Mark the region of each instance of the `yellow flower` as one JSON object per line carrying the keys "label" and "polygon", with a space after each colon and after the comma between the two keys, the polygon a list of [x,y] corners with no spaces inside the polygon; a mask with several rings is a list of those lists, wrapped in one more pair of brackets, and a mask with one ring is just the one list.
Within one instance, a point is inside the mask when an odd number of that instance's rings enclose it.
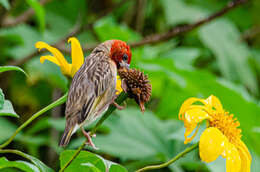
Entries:
{"label": "yellow flower", "polygon": [[[46,49],[53,54],[53,56],[49,55],[43,56],[40,57],[40,62],[43,63],[44,63],[45,60],[48,60],[54,63],[59,66],[63,74],[70,77],[73,77],[78,70],[82,65],[84,61],[84,57],[83,52],[81,46],[79,42],[75,37],[72,37],[68,39],[68,43],[71,43],[71,52],[72,64],[69,64],[66,60],[61,52],[57,49],[51,46],[44,42],[40,41],[35,44],[35,47],[39,49],[39,51],[44,48]],[[122,92],[121,83],[119,76],[117,76],[117,82],[116,87],[117,93],[115,94],[118,94]]]}
{"label": "yellow flower", "polygon": [[83,52],[79,42],[75,37],[70,37],[72,38],[69,38],[68,42],[71,43],[71,52],[72,64],[69,64],[66,60],[61,52],[57,49],[51,46],[44,42],[42,42],[40,41],[35,44],[35,47],[39,49],[39,51],[44,48],[46,49],[53,54],[53,56],[49,55],[43,56],[41,56],[40,61],[42,63],[44,63],[45,60],[48,60],[54,63],[59,66],[63,74],[68,76],[73,77],[74,75],[81,66],[83,64],[84,60]]}
{"label": "yellow flower", "polygon": [[[246,146],[241,139],[241,129],[237,128],[240,124],[235,117],[233,120],[233,114],[230,114],[224,110],[221,103],[217,97],[212,95],[206,99],[192,98],[187,99],[182,105],[180,109],[179,115],[179,119],[184,121],[184,125],[186,129],[184,134],[185,138],[185,144],[191,141],[195,136],[198,130],[200,124],[203,120],[207,120],[207,128],[203,132],[200,138],[199,147],[199,151],[201,159],[205,162],[211,162],[217,159],[221,154],[223,158],[226,158],[226,172],[250,172],[251,156]],[[191,137],[187,137],[194,131],[197,126],[197,128],[195,132]]]}
{"label": "yellow flower", "polygon": [[117,76],[116,90],[117,92],[116,93],[117,95],[121,93],[123,90],[121,86],[121,80],[119,76]]}

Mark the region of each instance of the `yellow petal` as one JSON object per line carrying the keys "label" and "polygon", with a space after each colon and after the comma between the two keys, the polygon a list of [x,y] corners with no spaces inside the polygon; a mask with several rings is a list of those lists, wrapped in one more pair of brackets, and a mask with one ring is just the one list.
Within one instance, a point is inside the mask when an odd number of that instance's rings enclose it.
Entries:
{"label": "yellow petal", "polygon": [[206,102],[205,101],[205,100],[197,98],[191,97],[193,98],[190,98],[186,100],[185,100],[180,109],[179,114],[179,119],[182,120],[183,120],[183,116],[182,116],[187,109],[194,103],[196,102],[200,102],[204,104],[205,105],[208,103]]}
{"label": "yellow petal", "polygon": [[116,93],[117,95],[121,93],[123,90],[121,86],[121,80],[119,76],[117,76],[116,89]]}
{"label": "yellow petal", "polygon": [[40,62],[43,63],[44,63],[45,60],[48,60],[54,63],[59,66],[60,66],[60,64],[58,60],[54,57],[49,55],[45,55],[47,56],[41,56],[40,58]]}
{"label": "yellow petal", "polygon": [[249,151],[247,147],[244,143],[244,142],[240,140],[240,145],[243,150],[244,150],[247,155],[247,156],[249,159],[251,163],[252,159]]}
{"label": "yellow petal", "polygon": [[224,149],[224,145],[227,140],[225,136],[216,128],[212,127],[208,128],[202,133],[202,134],[200,138],[199,147],[199,152],[201,160],[205,162],[211,162],[215,160],[223,153]]}
{"label": "yellow petal", "polygon": [[221,103],[219,99],[213,95],[212,95],[210,96],[206,99],[206,100],[210,106],[214,107],[216,111],[217,110],[219,113],[223,113],[224,111]]}
{"label": "yellow petal", "polygon": [[251,156],[247,148],[243,142],[241,141],[242,144],[239,147],[238,145],[238,150],[241,160],[241,167],[240,172],[250,172],[251,162],[252,158],[251,160]]}
{"label": "yellow petal", "polygon": [[[184,119],[184,125],[186,130],[185,131],[185,135],[184,133],[185,139],[184,144],[186,144],[192,140],[194,138],[198,131],[198,129],[197,124],[198,124],[204,120],[210,118],[208,114],[202,109],[200,105],[193,105],[192,104],[193,108],[189,109],[185,112]],[[197,128],[194,134],[189,138],[188,137],[193,131],[196,127],[197,127]]]}
{"label": "yellow petal", "polygon": [[71,53],[72,63],[72,67],[71,72],[73,76],[76,72],[77,72],[84,62],[84,57],[83,52],[81,46],[79,42],[75,37],[70,37],[72,38],[69,38],[68,42],[71,43]]}
{"label": "yellow petal", "polygon": [[223,153],[222,154],[223,157],[226,158],[226,172],[239,172],[241,168],[241,159],[238,151],[236,147],[231,143],[227,141],[224,146],[225,148]]}
{"label": "yellow petal", "polygon": [[46,49],[53,54],[53,55],[58,61],[60,65],[61,71],[66,75],[70,75],[70,68],[68,63],[62,54],[59,50],[51,46],[46,43],[40,41],[35,44],[35,47],[39,49],[39,51],[44,48]]}
{"label": "yellow petal", "polygon": [[[193,140],[193,139],[196,135],[199,129],[199,125],[200,126],[199,124],[197,128],[196,127],[198,125],[194,123],[192,124],[187,125],[189,126],[185,126],[185,131],[184,135],[185,139],[184,144],[186,144]],[[194,130],[196,128],[196,131],[194,133],[191,137],[188,137]]]}
{"label": "yellow petal", "polygon": [[196,107],[196,105],[194,108],[190,109],[185,112],[185,121],[189,123],[199,123],[204,120],[207,119],[211,118],[210,117],[207,112],[206,112],[202,109],[200,107]]}

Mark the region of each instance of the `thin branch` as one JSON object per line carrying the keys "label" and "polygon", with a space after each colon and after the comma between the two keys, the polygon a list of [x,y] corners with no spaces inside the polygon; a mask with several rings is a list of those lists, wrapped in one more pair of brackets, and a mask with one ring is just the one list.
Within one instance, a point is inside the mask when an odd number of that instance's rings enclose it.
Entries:
{"label": "thin branch", "polygon": [[182,152],[177,155],[173,158],[166,162],[158,165],[155,165],[147,166],[136,171],[137,172],[141,172],[149,170],[161,169],[167,167],[179,159],[184,156],[188,153],[198,148],[199,144],[200,143],[197,143],[187,148]]}
{"label": "thin branch", "polygon": [[[108,109],[92,130],[91,129],[90,135],[92,135],[96,132],[99,127],[112,113],[116,108],[114,105],[110,105]],[[59,171],[59,172],[63,172],[72,162],[77,157],[80,152],[85,146],[85,145],[88,140],[86,139],[77,150],[72,156],[66,163]],[[116,100],[117,103],[120,104],[126,100],[128,96],[126,93],[122,92],[121,93]]]}
{"label": "thin branch", "polygon": [[[1,26],[4,27],[9,27],[17,25],[21,23],[23,23],[29,20],[35,13],[34,9],[30,8],[28,10],[23,13],[19,16],[15,18],[11,18],[10,16],[3,17],[5,18],[2,20]],[[39,4],[44,5],[50,1],[51,0],[40,0]]]}
{"label": "thin branch", "polygon": [[221,10],[204,19],[198,21],[198,22],[191,24],[183,26],[176,27],[172,29],[165,33],[152,35],[147,37],[140,41],[131,43],[130,44],[131,47],[136,47],[141,46],[147,44],[153,44],[168,40],[180,34],[191,31],[192,30],[217,18],[222,16],[231,10],[238,6],[247,2],[249,1],[247,0],[234,0],[236,1],[229,2],[226,7],[225,7]]}
{"label": "thin branch", "polygon": [[33,115],[24,123],[18,128],[17,129],[15,132],[7,141],[0,145],[0,149],[2,149],[12,142],[12,141],[19,132],[24,128],[30,124],[33,120],[37,118],[41,115],[45,113],[47,111],[59,105],[64,103],[67,99],[67,93],[60,98],[44,108],[39,111]]}
{"label": "thin branch", "polygon": [[[228,5],[221,10],[204,19],[198,21],[198,22],[191,24],[183,26],[175,27],[167,32],[166,33],[156,34],[148,36],[142,40],[137,42],[130,42],[129,45],[134,48],[135,47],[144,46],[142,45],[149,44],[153,44],[160,43],[160,42],[168,40],[179,35],[190,31],[203,25],[204,24],[208,23],[213,20],[222,16],[233,9],[249,1],[247,0],[236,0],[226,4]],[[35,56],[40,54],[36,51],[23,58],[12,62],[8,64],[11,65],[16,65],[18,66],[23,64],[34,57]],[[86,45],[83,49],[84,53],[86,51],[92,50],[98,45]],[[58,44],[60,47],[60,41],[57,43],[53,44],[53,46],[57,46]],[[69,51],[64,48],[65,49],[62,48],[63,51],[69,53]],[[71,33],[67,35],[73,35]],[[64,37],[67,38],[68,36]]]}
{"label": "thin branch", "polygon": [[[135,47],[144,46],[142,45],[149,44],[153,44],[160,43],[160,42],[168,40],[181,34],[188,32],[201,26],[212,21],[213,20],[222,16],[238,6],[248,2],[248,0],[234,0],[236,1],[229,2],[224,8],[217,12],[211,15],[210,16],[196,22],[188,25],[175,27],[170,30],[167,32],[159,34],[155,34],[148,36],[142,40],[137,42],[130,42],[129,45],[134,48]],[[90,48],[93,48],[97,46],[97,45],[88,46],[87,44],[86,48],[83,48],[83,51],[93,50]]]}
{"label": "thin branch", "polygon": [[249,40],[257,36],[258,35],[260,35],[260,26],[256,26],[244,32],[241,37],[242,37],[243,40]]}

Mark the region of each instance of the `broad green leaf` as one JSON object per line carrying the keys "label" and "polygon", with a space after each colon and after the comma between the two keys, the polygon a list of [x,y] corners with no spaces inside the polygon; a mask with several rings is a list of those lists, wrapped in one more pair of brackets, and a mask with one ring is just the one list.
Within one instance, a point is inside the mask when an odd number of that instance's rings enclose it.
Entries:
{"label": "broad green leaf", "polygon": [[[23,154],[26,158],[27,159],[31,161],[31,163],[25,162],[26,164],[30,164],[34,167],[37,167],[33,170],[37,171],[42,172],[55,172],[52,169],[47,166],[42,162],[38,159],[30,155],[23,153]],[[0,162],[3,161],[1,162],[6,162],[6,161],[5,157],[4,159],[0,159]],[[2,163],[0,163],[0,165],[0,169],[2,164]],[[21,162],[21,161],[15,161],[17,162]],[[33,165],[31,164],[32,162],[33,164]],[[25,161],[22,161],[22,163],[23,162]]]}
{"label": "broad green leaf", "polygon": [[29,7],[33,8],[36,14],[37,20],[39,24],[40,31],[43,32],[45,29],[45,13],[44,9],[40,3],[36,0],[26,0],[26,2],[31,6]]}
{"label": "broad green leaf", "polygon": [[0,116],[8,116],[15,117],[19,117],[14,110],[12,104],[9,100],[5,100],[3,106],[2,110],[1,108],[0,111]]}
{"label": "broad green leaf", "polygon": [[0,111],[2,109],[4,104],[5,98],[1,88],[0,89]]}
{"label": "broad green leaf", "polygon": [[94,141],[100,149],[101,152],[105,152],[118,157],[130,159],[141,159],[159,154],[162,154],[166,157],[171,157],[174,153],[174,142],[167,139],[167,137],[177,129],[181,124],[174,121],[168,121],[162,122],[157,118],[150,112],[146,111],[143,115],[139,109],[128,108],[124,110],[119,112],[120,118],[116,117],[112,115],[105,123],[110,129],[110,134],[102,136],[98,135],[97,138],[94,138]]}
{"label": "broad green leaf", "polygon": [[7,10],[11,9],[10,8],[9,0],[0,0],[0,5],[1,5]]}
{"label": "broad green leaf", "polygon": [[15,37],[16,40],[20,40],[15,45],[9,46],[7,50],[6,49],[6,54],[11,57],[15,59],[20,59],[25,57],[32,53],[32,52],[36,50],[36,49],[34,46],[34,45],[37,41],[42,40],[42,37],[39,32],[38,32],[32,27],[24,24],[20,24],[20,25],[6,29],[6,28],[0,30],[0,33],[1,39],[7,37],[11,37],[9,36]]}
{"label": "broad green leaf", "polygon": [[[9,138],[15,131],[17,127],[17,126],[5,118],[1,117],[0,120],[0,136],[1,134],[0,140],[0,144],[1,144]],[[19,136],[18,134],[17,138]]]}
{"label": "broad green leaf", "polygon": [[127,172],[127,170],[123,167],[119,165],[115,164],[112,164],[109,169],[109,172]]}
{"label": "broad green leaf", "polygon": [[[99,157],[92,153],[85,151],[81,151],[80,153],[72,162],[66,169],[65,172],[82,171],[91,171],[95,172],[95,171],[100,172],[104,172],[106,171],[106,167],[104,163]],[[60,156],[60,166],[63,167],[64,165],[71,157],[75,152],[74,150],[66,150],[62,152]],[[97,168],[93,168],[93,166],[95,167]],[[98,171],[97,170],[98,168]]]}
{"label": "broad green leaf", "polygon": [[[81,151],[80,153],[66,169],[65,171],[67,172],[74,171],[83,171],[104,172],[108,172],[106,171],[113,172],[127,172],[127,170],[123,167],[120,165],[110,161],[106,160],[103,158],[90,152],[86,151]],[[61,167],[68,161],[75,151],[71,150],[65,150],[67,151],[63,151],[60,156],[60,163]]]}
{"label": "broad green leaf", "polygon": [[38,167],[41,172],[54,172],[54,170],[44,164],[43,162],[36,158],[30,155],[26,154],[28,158],[29,159],[30,159],[33,164]]}
{"label": "broad green leaf", "polygon": [[41,64],[39,58],[35,58],[27,63],[25,67],[28,72],[28,74],[31,76],[26,80],[30,83],[33,84],[42,79],[47,81],[55,87],[57,87],[64,91],[68,90],[67,89],[68,80],[67,79],[61,72],[58,66],[48,61],[45,61],[44,64]]}
{"label": "broad green leaf", "polygon": [[16,70],[14,71],[19,71],[23,73],[27,76],[26,72],[21,68],[16,66],[0,66],[0,74],[2,72]]}
{"label": "broad green leaf", "polygon": [[96,22],[94,26],[94,29],[100,40],[103,41],[113,39],[119,39],[125,41],[136,41],[140,39],[140,38],[139,34],[131,30],[131,29],[124,25],[118,25],[111,16],[107,16],[109,17],[105,17]]}
{"label": "broad green leaf", "polygon": [[1,157],[3,158],[0,158],[0,169],[11,168],[15,168],[28,172],[40,172],[40,170],[34,165],[25,161],[8,161],[5,157]]}
{"label": "broad green leaf", "polygon": [[173,0],[175,1],[169,0],[161,0],[162,4],[164,8],[165,15],[167,23],[167,24],[172,25],[174,25],[184,23],[189,23],[194,22],[206,15],[205,14],[204,10],[198,7],[195,7],[190,5],[186,5],[183,0]]}
{"label": "broad green leaf", "polygon": [[218,19],[220,20],[215,21],[204,26],[199,30],[199,35],[203,43],[207,47],[213,52],[217,59],[218,65],[222,74],[228,79],[233,81],[240,80],[245,86],[249,88],[251,92],[255,94],[258,93],[258,90],[256,77],[249,65],[248,61],[250,56],[251,55],[247,45],[241,41],[240,33],[236,27],[231,21],[223,19]]}
{"label": "broad green leaf", "polygon": [[176,48],[170,51],[168,51],[161,55],[164,58],[168,58],[173,59],[174,63],[175,64],[177,68],[181,69],[192,70],[193,68],[193,64],[196,58],[198,58],[201,54],[201,50],[197,48],[181,47],[180,48]]}

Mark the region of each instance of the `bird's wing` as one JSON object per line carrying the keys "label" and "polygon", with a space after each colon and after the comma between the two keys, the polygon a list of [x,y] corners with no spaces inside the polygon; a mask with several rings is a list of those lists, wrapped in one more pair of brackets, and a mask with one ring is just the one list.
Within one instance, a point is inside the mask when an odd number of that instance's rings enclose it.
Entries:
{"label": "bird's wing", "polygon": [[99,57],[107,55],[102,52],[98,52],[98,53],[89,55],[86,60],[84,64],[75,75],[72,81],[67,101],[66,106],[66,119],[70,118],[77,118],[77,123],[79,124],[83,122],[93,110],[97,106],[108,87],[110,82],[114,82],[113,79],[113,74],[111,69],[111,65],[108,59],[109,58]]}

